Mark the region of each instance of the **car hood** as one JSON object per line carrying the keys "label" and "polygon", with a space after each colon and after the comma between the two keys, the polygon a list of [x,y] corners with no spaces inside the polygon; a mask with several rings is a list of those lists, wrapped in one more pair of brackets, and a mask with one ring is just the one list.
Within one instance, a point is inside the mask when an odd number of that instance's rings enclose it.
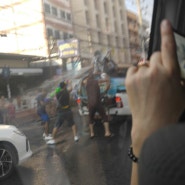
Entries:
{"label": "car hood", "polygon": [[17,128],[16,127],[12,125],[7,125],[3,124],[1,125],[0,126],[0,132],[6,130],[11,130],[9,131],[17,130]]}
{"label": "car hood", "polygon": [[0,140],[5,140],[10,141],[10,139],[13,143],[13,141],[15,138],[15,137],[19,135],[20,136],[25,136],[24,133],[21,132],[16,126],[10,125],[0,125]]}

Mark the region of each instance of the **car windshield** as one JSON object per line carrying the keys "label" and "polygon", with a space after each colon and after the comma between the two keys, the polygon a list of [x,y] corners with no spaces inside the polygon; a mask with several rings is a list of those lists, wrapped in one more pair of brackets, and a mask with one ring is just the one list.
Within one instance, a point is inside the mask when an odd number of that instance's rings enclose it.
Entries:
{"label": "car windshield", "polygon": [[[125,85],[126,72],[129,67],[147,59],[149,46],[153,7],[153,0],[0,0],[0,7],[0,128],[0,133],[8,133],[0,135],[0,180],[3,185],[104,185],[126,185],[130,183],[131,163],[127,156],[127,149],[130,143],[131,115]],[[99,95],[92,88],[97,86],[94,81],[89,82],[89,77],[92,72],[100,87],[100,103],[93,109],[93,102]],[[106,132],[106,122],[109,122],[110,132]],[[92,99],[88,98],[92,93]],[[93,126],[94,132],[90,132]]]}

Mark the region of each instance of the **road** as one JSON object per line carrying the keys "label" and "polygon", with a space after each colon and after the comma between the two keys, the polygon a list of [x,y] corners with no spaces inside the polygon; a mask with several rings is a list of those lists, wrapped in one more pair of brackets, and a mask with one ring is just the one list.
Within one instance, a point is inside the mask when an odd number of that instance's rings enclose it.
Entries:
{"label": "road", "polygon": [[[130,119],[126,120],[121,120],[112,121],[110,125],[111,130],[115,135],[115,137],[111,139],[107,139],[103,137],[103,126],[99,121],[94,126],[96,135],[94,139],[89,138],[87,123],[87,119],[80,116],[74,107],[74,115],[80,137],[79,143],[74,143],[71,128],[64,124],[59,133],[57,139],[57,144],[53,146],[48,146],[42,137],[42,128],[39,122],[33,122],[23,123],[18,126],[26,135],[29,138],[33,154],[31,158],[16,169],[12,176],[5,181],[1,182],[1,185],[129,185],[130,183],[131,162],[127,155],[128,146],[130,145],[130,133],[131,123]],[[51,125],[51,131],[54,120],[53,118]]]}

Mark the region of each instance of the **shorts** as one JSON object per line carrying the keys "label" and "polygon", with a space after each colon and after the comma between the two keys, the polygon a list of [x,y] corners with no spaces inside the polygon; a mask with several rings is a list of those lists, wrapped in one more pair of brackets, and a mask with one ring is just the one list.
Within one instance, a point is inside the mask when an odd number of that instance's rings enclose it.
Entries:
{"label": "shorts", "polygon": [[57,118],[55,123],[55,127],[57,128],[61,127],[61,126],[65,120],[66,120],[69,126],[73,126],[74,124],[74,120],[72,111],[69,109],[68,110],[62,111],[58,111],[57,114]]}
{"label": "shorts", "polygon": [[45,122],[49,122],[49,117],[47,113],[40,113],[39,115],[41,119],[43,125]]}
{"label": "shorts", "polygon": [[108,118],[106,114],[103,106],[101,105],[103,104],[98,104],[95,106],[89,106],[89,123],[92,124],[93,124],[95,120],[94,119],[95,113],[98,112],[102,119],[102,121],[107,122],[108,120]]}

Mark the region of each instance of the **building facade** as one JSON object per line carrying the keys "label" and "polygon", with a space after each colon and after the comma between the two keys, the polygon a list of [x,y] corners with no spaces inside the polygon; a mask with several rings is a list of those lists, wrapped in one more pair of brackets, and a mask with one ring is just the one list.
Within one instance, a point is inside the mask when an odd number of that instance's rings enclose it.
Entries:
{"label": "building facade", "polygon": [[79,53],[82,58],[92,58],[95,51],[99,50],[105,53],[109,50],[111,50],[111,57],[119,66],[123,66],[130,63],[130,57],[129,44],[127,24],[126,11],[124,0],[119,0],[115,1],[111,0],[80,0],[71,0],[72,17],[72,21],[74,33],[74,37],[78,40],[79,44]]}
{"label": "building facade", "polygon": [[[62,59],[79,57],[81,60],[86,59],[90,60],[96,50],[100,50],[106,53],[106,51],[111,50],[112,57],[118,65],[123,65],[131,62],[129,41],[127,25],[126,10],[124,0],[112,1],[114,0],[92,0],[26,0],[28,1],[20,0],[14,0],[12,1],[6,1],[0,2],[1,7],[0,12],[0,17],[1,21],[0,32],[1,36],[0,41],[3,44],[0,46],[1,52],[18,54],[33,55],[47,58],[46,62],[51,63],[52,58],[60,64],[62,63]],[[57,52],[64,52],[59,49],[64,47],[69,55],[61,55]],[[76,47],[77,51],[67,51],[71,45]],[[75,46],[74,42],[77,43]]]}
{"label": "building facade", "polygon": [[141,56],[141,44],[140,46],[141,40],[139,34],[139,27],[138,16],[134,13],[130,11],[127,11],[127,17],[128,27],[129,35],[130,49],[131,57],[131,61],[133,64],[138,62],[140,60]]}
{"label": "building facade", "polygon": [[149,36],[148,30],[147,29],[149,28],[149,24],[146,20],[142,20],[142,25],[140,25],[138,15],[132,12],[127,10],[127,19],[129,35],[130,48],[131,58],[131,62],[132,64],[136,64],[138,61],[144,59],[142,58],[146,58],[147,53],[147,49],[148,45],[147,40]]}
{"label": "building facade", "polygon": [[[14,0],[12,1],[6,1],[0,2],[0,18],[1,22],[0,31],[1,36],[0,39],[1,44],[0,49],[2,53],[8,53],[39,56],[42,58],[48,58],[47,62],[53,56],[58,57],[58,51],[57,40],[63,39],[67,39],[73,37],[73,30],[71,20],[71,12],[70,4],[69,0],[26,0]],[[15,65],[16,68],[16,62]]]}
{"label": "building facade", "polygon": [[28,55],[43,56],[47,55],[47,40],[45,36],[45,32],[44,17],[42,5],[42,1],[38,0],[31,0],[27,1],[21,0],[16,0],[12,1],[4,1],[0,2],[1,7],[0,12],[0,19],[1,21],[0,32],[6,35],[0,38],[1,45],[0,48],[1,52],[7,53],[22,54]]}
{"label": "building facade", "polygon": [[[39,82],[45,78],[49,77],[50,71],[55,75],[56,68],[49,70],[50,65],[52,65],[51,61],[53,56],[55,61],[58,62],[56,65],[61,65],[61,60],[58,56],[57,40],[70,38],[73,34],[70,11],[70,4],[69,0],[10,0],[12,1],[6,0],[8,1],[0,1],[0,19],[1,23],[0,28],[0,73],[5,65],[6,64],[10,68],[11,72],[11,77],[10,84],[12,91],[19,92],[19,84],[26,89],[35,84]],[[6,91],[6,84],[4,83],[4,79],[0,78],[1,87],[5,86],[2,91]],[[39,64],[42,60],[42,66],[35,68],[32,63]],[[31,78],[33,83],[29,83]],[[42,69],[44,65],[44,71]]]}

